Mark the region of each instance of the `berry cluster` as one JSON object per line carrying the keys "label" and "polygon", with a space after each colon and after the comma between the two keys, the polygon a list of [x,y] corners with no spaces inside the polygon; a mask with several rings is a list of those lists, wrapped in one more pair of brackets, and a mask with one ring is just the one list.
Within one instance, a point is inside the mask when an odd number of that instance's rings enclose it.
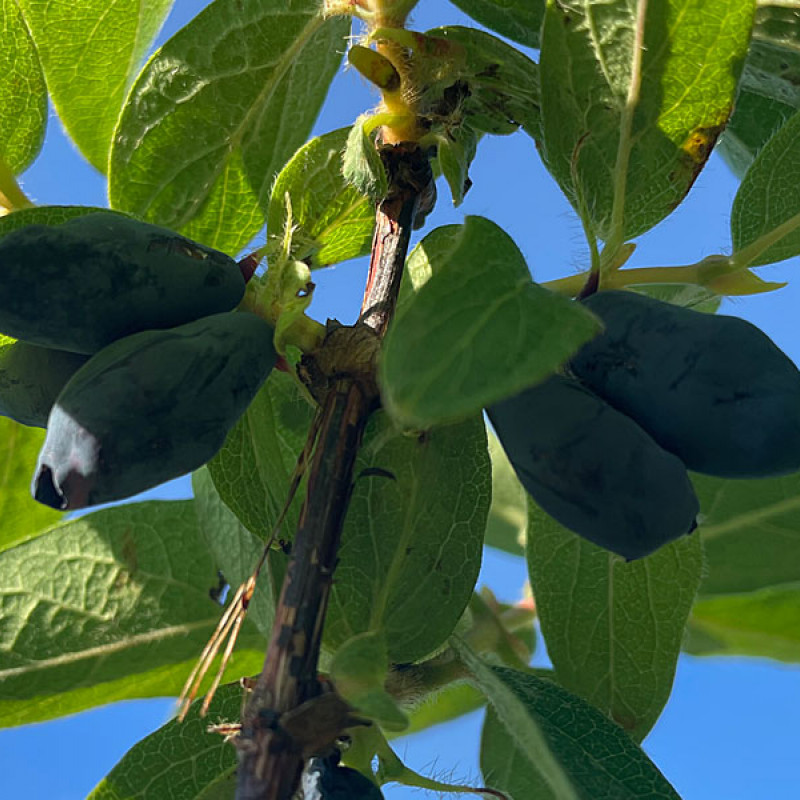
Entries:
{"label": "berry cluster", "polygon": [[30,225],[11,232],[0,240],[0,331],[8,337],[0,341],[0,412],[22,423],[48,428],[31,487],[36,499],[57,509],[71,509],[122,499],[197,468],[215,454],[276,363],[272,327],[252,313],[233,312],[245,293],[245,278],[236,262],[225,254],[190,241],[168,230],[107,211],[75,217],[60,225]]}
{"label": "berry cluster", "polygon": [[631,292],[609,291],[594,294],[582,302],[604,322],[605,331],[583,347],[573,358],[565,372],[486,409],[523,487],[548,514],[575,533],[630,560],[640,558],[694,529],[699,506],[686,469],[727,478],[755,478],[782,475],[800,470],[800,370],[761,330],[739,318],[701,313]]}

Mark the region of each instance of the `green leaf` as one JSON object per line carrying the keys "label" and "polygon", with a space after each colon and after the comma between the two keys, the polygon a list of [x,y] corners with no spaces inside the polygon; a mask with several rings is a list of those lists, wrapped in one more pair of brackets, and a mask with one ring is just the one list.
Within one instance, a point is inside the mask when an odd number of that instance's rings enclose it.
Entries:
{"label": "green leaf", "polygon": [[0,238],[20,228],[30,225],[58,225],[70,219],[87,214],[100,212],[113,213],[104,208],[87,206],[39,206],[30,208],[24,208],[0,218]]}
{"label": "green leaf", "polygon": [[110,160],[109,191],[111,205],[182,232],[189,237],[230,253],[241,249],[262,226],[274,176],[307,138],[339,63],[350,21],[342,17],[321,18],[318,0],[215,0],[171,39],[150,60],[134,84],[117,127]]}
{"label": "green leaf", "polygon": [[409,713],[409,726],[401,735],[409,735],[455,719],[483,707],[486,703],[486,697],[478,690],[466,683],[458,683],[448,685],[429,699],[425,699]]}
{"label": "green leaf", "polygon": [[527,555],[531,583],[543,636],[560,685],[587,700],[640,741],[653,726],[669,697],[684,630],[704,568],[700,536],[688,536],[666,545],[648,557],[627,563],[564,528],[530,502]]}
{"label": "green leaf", "polygon": [[[459,26],[447,26],[429,30],[426,36],[445,41],[436,44],[433,74],[429,80],[425,79],[425,88],[418,102],[421,113],[433,114],[434,120],[442,114],[442,107],[449,111],[449,119],[446,113],[444,129],[451,135],[451,127],[457,131],[460,123],[480,132],[502,135],[513,133],[520,126],[535,139],[541,139],[539,69],[537,64],[519,51],[491,34],[471,28]],[[467,90],[452,109],[452,94],[455,88],[465,84]]]}
{"label": "green leaf", "polygon": [[[251,576],[264,547],[264,542],[250,532],[221,500],[207,468],[203,467],[192,475],[192,480],[198,524],[206,545],[219,569],[233,592]],[[254,594],[248,606],[247,617],[267,638],[271,635],[277,597],[287,557],[282,553],[273,550],[259,576]]]}
{"label": "green leaf", "polygon": [[526,669],[532,657],[536,642],[536,634],[533,625],[536,615],[534,608],[499,603],[488,587],[482,587],[480,591],[473,594],[469,606],[469,629],[464,631],[463,623],[457,633],[479,654],[490,654],[493,662],[520,669]]}
{"label": "green leaf", "polygon": [[[164,800],[170,798],[185,800],[220,800],[233,797],[235,779],[231,782],[237,763],[236,748],[220,734],[207,732],[209,725],[239,719],[242,701],[242,689],[237,684],[220,687],[216,694],[208,717],[199,717],[200,700],[194,703],[184,723],[173,719],[133,746],[89,796],[89,800]],[[232,784],[230,795],[216,792]]]}
{"label": "green leaf", "polygon": [[482,25],[510,39],[532,48],[538,48],[540,43],[540,30],[544,16],[545,4],[544,0],[452,0],[455,5]]}
{"label": "green leaf", "polygon": [[388,189],[388,180],[384,166],[371,135],[374,123],[370,115],[362,115],[356,121],[349,131],[346,141],[342,161],[342,174],[345,180],[349,184],[361,195],[375,201],[385,196]]}
{"label": "green leaf", "polygon": [[800,130],[800,112],[797,112],[773,135],[754,160],[743,179],[733,203],[731,214],[731,229],[734,254],[764,237],[773,240],[747,265],[753,267],[776,262],[800,254],[800,154],[796,145]]}
{"label": "green leaf", "polygon": [[[288,497],[290,481],[313,418],[313,409],[288,374],[274,370],[243,416],[229,434],[223,447],[207,466],[220,497],[246,527],[260,539],[267,540]],[[302,500],[302,487],[298,492],[281,528],[281,536],[289,542],[293,538]]]}
{"label": "green leaf", "polygon": [[383,404],[396,419],[411,427],[462,418],[546,378],[601,328],[598,321],[581,306],[532,282],[526,262],[511,238],[493,222],[481,217],[467,217],[464,225],[442,226],[425,237],[411,255],[410,261],[427,261],[428,267],[409,264],[409,270],[431,272],[430,279],[400,306],[385,339],[379,370]]}
{"label": "green leaf", "polygon": [[692,480],[701,505],[700,532],[704,543],[706,570],[700,589],[701,596],[733,594],[753,591],[773,585],[800,581],[800,474],[768,479],[750,480],[729,480],[702,475],[692,474]]}
{"label": "green leaf", "polygon": [[733,115],[720,142],[720,151],[737,176],[741,179],[760,150],[769,139],[800,107],[800,27],[797,23],[797,9],[791,4],[774,3],[762,0],[757,6],[752,41],[742,76],[741,85]]}
{"label": "green leaf", "polygon": [[[516,749],[517,766],[524,764],[523,770],[537,772],[540,783],[559,800],[578,797],[582,800],[625,800],[637,798],[644,800],[679,800],[678,795],[651,761],[623,730],[590,705],[549,680],[505,667],[488,666],[457,643],[459,653],[476,681],[487,694],[496,714],[510,735],[508,745]],[[510,792],[510,787],[502,786],[503,764],[486,764],[493,776],[485,775],[488,784]],[[528,792],[520,782],[514,784],[524,790],[513,794],[515,800],[539,800],[535,785]],[[534,729],[538,729],[536,738],[525,736]]]}
{"label": "green leaf", "polygon": [[113,4],[103,0],[84,0],[72,3],[56,3],[45,0],[16,0],[35,43],[53,103],[67,131],[85,157],[101,172],[106,173],[111,139],[124,100],[132,79],[172,5],[172,0],[117,0]]}
{"label": "green leaf", "polygon": [[226,773],[218,780],[212,783],[197,796],[197,800],[235,800],[235,794],[238,782],[237,774],[235,770],[232,772]]}
{"label": "green leaf", "polygon": [[330,651],[363,631],[382,632],[386,639],[390,661],[397,663],[414,662],[440,647],[453,630],[469,601],[480,568],[482,544],[490,498],[490,469],[484,424],[480,417],[412,436],[395,429],[385,412],[377,411],[370,420],[355,467],[355,484],[344,527],[325,629],[325,645]]}
{"label": "green leaf", "polygon": [[38,535],[42,530],[58,521],[62,514],[34,501],[30,493],[30,482],[39,451],[44,441],[45,432],[36,428],[28,428],[8,419],[0,418],[0,488],[0,552]]}
{"label": "green leaf", "polygon": [[[309,261],[312,268],[326,266],[370,253],[375,215],[374,205],[343,178],[341,158],[350,129],[342,128],[311,140],[296,153],[280,173],[272,189],[267,219],[267,229],[270,239],[280,245],[287,225],[293,226],[290,258]],[[291,219],[287,215],[287,195],[290,203]]]}
{"label": "green leaf", "polygon": [[47,120],[47,89],[38,56],[29,32],[14,0],[0,0],[0,159],[4,161],[14,174],[19,174],[33,161],[43,144]]}
{"label": "green leaf", "polygon": [[505,551],[515,555],[523,555],[525,535],[528,527],[528,520],[526,495],[498,439],[492,432],[488,432],[489,451],[492,464],[492,499],[485,536],[485,544]]}
{"label": "green leaf", "polygon": [[385,637],[380,633],[367,632],[356,636],[344,643],[336,652],[330,664],[330,673],[338,692],[359,711],[377,722],[386,730],[401,731],[408,727],[408,719],[384,687],[389,669],[388,651]]}
{"label": "green leaf", "polygon": [[578,800],[581,796],[567,773],[568,765],[560,762],[543,727],[547,720],[524,696],[520,696],[518,685],[523,674],[507,668],[496,668],[485,662],[469,649],[464,642],[453,636],[449,642],[471,675],[473,683],[488,699],[495,712],[511,735],[513,743],[541,777],[541,782],[550,789],[559,800]]}
{"label": "green leaf", "polygon": [[759,0],[755,18],[752,40],[742,79],[742,88],[768,98],[772,98],[795,108],[800,107],[800,29],[798,25],[797,4]]}
{"label": "green leaf", "polygon": [[708,313],[715,313],[718,309],[722,299],[719,295],[701,286],[686,284],[649,284],[634,287],[634,291],[662,301]]}
{"label": "green leaf", "polygon": [[795,112],[796,108],[774,99],[741,88],[737,98],[734,112],[719,142],[718,150],[738,178],[742,179],[751,165],[756,155],[770,138]]}
{"label": "green leaf", "polygon": [[765,588],[751,593],[713,597],[700,600],[693,609],[686,651],[698,655],[739,655],[773,659],[794,663],[800,662],[800,583]]}
{"label": "green leaf", "polygon": [[[116,700],[177,694],[223,613],[208,593],[219,585],[216,569],[199,534],[192,500],[121,505],[55,526],[41,536],[0,554],[0,584],[3,600],[3,635],[0,650],[0,719],[4,725],[16,725],[49,719]],[[263,661],[263,637],[245,623],[239,641],[235,666],[237,675],[258,671]]]}
{"label": "green leaf", "polygon": [[516,800],[561,800],[518,745],[492,707],[488,707],[482,729],[480,744],[480,767],[486,786],[508,793]]}
{"label": "green leaf", "polygon": [[454,206],[459,206],[471,185],[469,177],[469,168],[476,154],[479,135],[470,128],[465,126],[458,130],[452,139],[444,136],[437,141],[437,159],[439,167],[450,188]]}
{"label": "green leaf", "polygon": [[347,52],[348,65],[354,68],[374,86],[385,92],[396,92],[401,89],[402,80],[401,75],[390,59],[375,50],[357,43],[352,43]]}
{"label": "green leaf", "polygon": [[548,4],[543,28],[540,65],[542,93],[543,157],[554,177],[594,235],[616,245],[653,227],[680,203],[709,157],[714,144],[732,110],[739,77],[749,41],[755,3],[751,0],[676,0],[670,3],[634,3],[624,0],[599,3],[565,0]]}

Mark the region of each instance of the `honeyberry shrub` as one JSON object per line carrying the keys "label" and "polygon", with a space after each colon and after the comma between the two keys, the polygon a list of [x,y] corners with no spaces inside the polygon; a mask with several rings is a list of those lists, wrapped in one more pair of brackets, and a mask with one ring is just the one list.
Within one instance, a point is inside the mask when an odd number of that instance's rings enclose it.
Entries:
{"label": "honeyberry shrub", "polygon": [[[315,411],[291,367],[318,345],[324,327],[306,314],[316,272],[370,252],[375,203],[387,189],[375,142],[415,141],[431,152],[443,192],[460,205],[483,140],[520,131],[528,136],[582,224],[590,267],[538,285],[513,239],[485,216],[426,231],[408,259],[398,312],[383,344],[379,373],[382,407],[372,418],[359,456],[325,628],[322,670],[369,725],[351,729],[342,760],[379,784],[394,781],[442,791],[458,789],[405,768],[388,740],[487,705],[480,761],[485,785],[515,798],[677,797],[677,793],[639,746],[669,698],[678,653],[749,655],[797,661],[796,474],[753,479],[690,475],[700,506],[699,529],[629,562],[566,529],[527,497],[496,439],[486,429],[481,411],[547,379],[601,332],[600,322],[574,300],[589,287],[632,290],[713,314],[720,298],[780,289],[753,270],[800,253],[796,88],[798,8],[738,1],[586,3],[458,0],[479,28],[447,25],[419,33],[406,24],[414,1],[337,3],[216,0],[140,65],[171,4],[2,2],[0,145],[0,244],[26,225],[57,226],[95,209],[33,206],[16,180],[40,153],[50,101],[82,156],[107,177],[110,208],[233,256],[255,250],[267,267],[249,281],[243,307],[268,321],[288,370],[272,372],[217,454],[193,475],[193,500],[134,502],[72,517],[30,500],[29,485],[44,433],[5,419],[1,572],[3,592],[2,719],[8,726],[41,721],[119,699],[177,694],[219,618],[219,574],[233,588],[246,579],[288,496],[290,477]],[[243,698],[236,679],[259,671],[286,559],[273,551],[208,717],[171,722],[138,744],[93,792],[93,797],[233,797],[236,752],[208,723],[237,720]],[[638,237],[663,222],[688,193],[715,146],[742,179],[731,209],[731,255],[713,255],[683,266],[625,268]],[[376,105],[346,127],[306,140],[345,51],[350,65],[376,86]],[[485,544],[527,559],[533,600],[505,606],[475,587]],[[553,670],[532,670],[535,617],[552,661]],[[302,501],[295,499],[279,534],[290,543]],[[80,302],[82,264],[66,258],[62,269],[76,276],[73,302]],[[138,419],[123,418],[118,428],[133,450]],[[2,356],[19,344],[4,334]],[[50,254],[33,251],[30,268]]]}

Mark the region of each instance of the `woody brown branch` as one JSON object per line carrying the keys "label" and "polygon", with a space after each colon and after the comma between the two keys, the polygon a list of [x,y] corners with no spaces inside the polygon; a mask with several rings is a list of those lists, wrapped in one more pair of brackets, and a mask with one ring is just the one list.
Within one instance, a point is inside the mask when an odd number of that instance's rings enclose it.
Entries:
{"label": "woody brown branch", "polygon": [[[349,722],[345,706],[316,714],[309,703],[308,724],[299,725],[297,709],[320,695],[318,662],[323,626],[336,563],[341,531],[352,487],[355,460],[369,416],[379,403],[375,367],[379,343],[393,315],[412,228],[431,209],[433,181],[427,157],[413,144],[405,143],[380,149],[389,180],[387,196],[378,204],[369,273],[359,321],[354,327],[332,327],[319,352],[303,361],[303,375],[321,406],[318,439],[310,467],[306,494],[263,668],[247,704],[237,745],[240,755],[236,800],[289,800],[297,790],[305,758],[329,748]],[[280,722],[294,714],[291,732]]]}

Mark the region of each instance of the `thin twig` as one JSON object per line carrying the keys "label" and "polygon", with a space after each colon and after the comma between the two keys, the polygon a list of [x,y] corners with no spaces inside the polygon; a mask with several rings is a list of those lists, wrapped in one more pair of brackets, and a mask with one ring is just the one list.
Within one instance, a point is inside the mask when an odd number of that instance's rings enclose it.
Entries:
{"label": "thin twig", "polygon": [[218,671],[201,707],[200,716],[205,716],[230,658],[257,584],[257,580],[264,566],[308,466],[319,429],[320,418],[317,414],[312,422],[305,445],[298,458],[292,476],[286,500],[251,576],[239,586],[185,684],[178,700],[178,720],[183,722],[203,680],[226,638],[228,639]]}
{"label": "thin twig", "polygon": [[234,620],[239,612],[239,604],[244,592],[246,584],[242,584],[237,591],[229,605],[226,609],[194,668],[187,679],[178,701],[179,707],[177,718],[181,722],[185,719],[191,704],[195,697],[201,683],[222,643],[226,638]]}
{"label": "thin twig", "polygon": [[[378,208],[370,269],[359,323],[356,327],[332,332],[315,363],[318,371],[328,379],[326,386],[316,387],[322,402],[319,432],[308,480],[306,494],[262,672],[250,697],[236,742],[240,755],[236,800],[290,800],[297,788],[310,740],[332,743],[344,722],[329,723],[330,736],[320,735],[321,717],[306,738],[294,728],[290,736],[280,725],[280,717],[321,695],[317,673],[322,631],[345,513],[352,488],[355,459],[366,423],[378,400],[374,380],[374,345],[365,362],[363,353],[350,352],[383,336],[394,309],[410,235],[420,208],[420,196],[432,184],[428,160],[413,144],[383,148],[382,155],[388,171],[390,191]],[[326,345],[338,348],[332,355],[325,353]],[[346,344],[350,332],[356,347]]]}

